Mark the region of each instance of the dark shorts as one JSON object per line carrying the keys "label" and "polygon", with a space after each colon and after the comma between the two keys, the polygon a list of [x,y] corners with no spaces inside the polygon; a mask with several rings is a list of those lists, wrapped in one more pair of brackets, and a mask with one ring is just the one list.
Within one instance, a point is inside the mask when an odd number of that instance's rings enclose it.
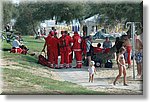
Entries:
{"label": "dark shorts", "polygon": [[135,55],[136,64],[137,63],[142,63],[143,59],[143,54],[141,52],[137,52]]}
{"label": "dark shorts", "polygon": [[87,52],[87,57],[92,55],[91,54],[90,52]]}

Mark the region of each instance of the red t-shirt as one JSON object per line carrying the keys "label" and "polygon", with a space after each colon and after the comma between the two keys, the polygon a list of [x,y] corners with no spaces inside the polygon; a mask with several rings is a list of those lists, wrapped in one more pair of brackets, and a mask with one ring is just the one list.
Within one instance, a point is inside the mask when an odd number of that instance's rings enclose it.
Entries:
{"label": "red t-shirt", "polygon": [[94,52],[95,54],[100,53],[102,52],[102,48],[98,47],[94,47]]}

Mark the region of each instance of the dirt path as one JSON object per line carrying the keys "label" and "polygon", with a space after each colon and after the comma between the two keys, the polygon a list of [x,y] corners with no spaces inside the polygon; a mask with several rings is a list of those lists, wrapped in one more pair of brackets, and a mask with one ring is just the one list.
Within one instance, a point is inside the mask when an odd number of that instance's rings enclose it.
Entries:
{"label": "dirt path", "polygon": [[101,69],[97,69],[97,75],[95,75],[95,79],[94,83],[89,83],[88,80],[88,76],[87,67],[85,67],[81,69],[76,69],[72,68],[68,69],[54,69],[54,73],[59,76],[59,79],[66,81],[67,81],[81,85],[89,89],[95,90],[98,91],[102,91],[111,94],[122,94],[126,95],[137,94],[142,94],[142,81],[140,80],[132,80],[132,69],[128,69],[127,71],[128,75],[127,74],[128,82],[129,86],[123,86],[122,81],[122,79],[121,78],[119,82],[115,87],[112,83],[114,79],[118,72],[118,70],[114,69],[107,69],[105,68]]}

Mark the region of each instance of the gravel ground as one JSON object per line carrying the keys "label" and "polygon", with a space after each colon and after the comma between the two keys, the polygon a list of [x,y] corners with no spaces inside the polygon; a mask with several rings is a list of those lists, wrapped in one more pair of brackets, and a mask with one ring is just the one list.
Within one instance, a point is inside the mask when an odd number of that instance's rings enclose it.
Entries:
{"label": "gravel ground", "polygon": [[[116,64],[114,62],[114,64],[113,68],[96,68],[97,70],[97,72],[95,76],[94,83],[89,83],[88,80],[88,74],[87,67],[85,66],[81,69],[72,69],[74,68],[68,69],[54,69],[54,76],[57,76],[57,80],[55,77],[56,80],[64,81],[62,80],[72,82],[83,86],[89,89],[97,91],[101,91],[107,93],[111,95],[141,95],[143,94],[143,90],[142,86],[143,84],[143,80],[141,79],[133,79],[133,68],[127,69],[127,82],[129,86],[123,86],[123,77],[120,78],[120,81],[119,79],[116,86],[115,86],[112,84],[118,74],[118,69]],[[135,70],[135,76],[136,74],[136,68]]]}
{"label": "gravel ground", "polygon": [[[127,82],[130,87],[131,87],[133,88],[129,89],[125,87],[124,88],[119,86],[121,86],[122,85],[123,87],[123,77],[119,78],[121,79],[116,83],[119,84],[113,87],[99,88],[95,89],[98,91],[102,91],[110,94],[117,95],[142,95],[143,93],[143,87],[142,89],[143,80],[141,79],[135,78],[137,79],[133,79],[133,69],[131,68],[132,69],[127,69]],[[97,76],[100,78],[96,79],[94,79],[98,81],[99,80],[103,81],[108,82],[108,84],[112,85],[113,82],[118,74],[118,69],[116,68],[111,69],[101,68],[97,68]],[[135,85],[138,85],[139,88],[137,89],[138,88],[133,86]]]}

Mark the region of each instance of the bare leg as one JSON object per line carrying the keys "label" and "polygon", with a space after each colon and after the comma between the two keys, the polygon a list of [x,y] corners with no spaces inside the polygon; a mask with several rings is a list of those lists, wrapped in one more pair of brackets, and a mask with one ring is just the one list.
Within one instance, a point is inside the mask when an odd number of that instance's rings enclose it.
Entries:
{"label": "bare leg", "polygon": [[92,74],[91,80],[92,84],[94,80],[94,74]]}
{"label": "bare leg", "polygon": [[143,64],[139,63],[137,65],[137,73],[140,77],[142,73],[142,65]]}
{"label": "bare leg", "polygon": [[127,78],[126,80],[126,68],[123,67],[123,71],[124,79],[124,86],[128,86],[126,82]]}
{"label": "bare leg", "polygon": [[91,80],[91,76],[89,72],[89,83]]}
{"label": "bare leg", "polygon": [[137,76],[140,75],[140,70],[139,72],[140,67],[139,69],[140,65],[141,64],[137,63]]}
{"label": "bare leg", "polygon": [[88,67],[90,65],[91,61],[91,56],[88,56]]}
{"label": "bare leg", "polygon": [[140,66],[141,64],[141,80],[143,77],[143,64],[141,62]]}
{"label": "bare leg", "polygon": [[116,81],[121,77],[122,73],[122,66],[118,65],[119,69],[119,73],[116,78],[114,82],[113,81],[113,85],[116,85]]}

